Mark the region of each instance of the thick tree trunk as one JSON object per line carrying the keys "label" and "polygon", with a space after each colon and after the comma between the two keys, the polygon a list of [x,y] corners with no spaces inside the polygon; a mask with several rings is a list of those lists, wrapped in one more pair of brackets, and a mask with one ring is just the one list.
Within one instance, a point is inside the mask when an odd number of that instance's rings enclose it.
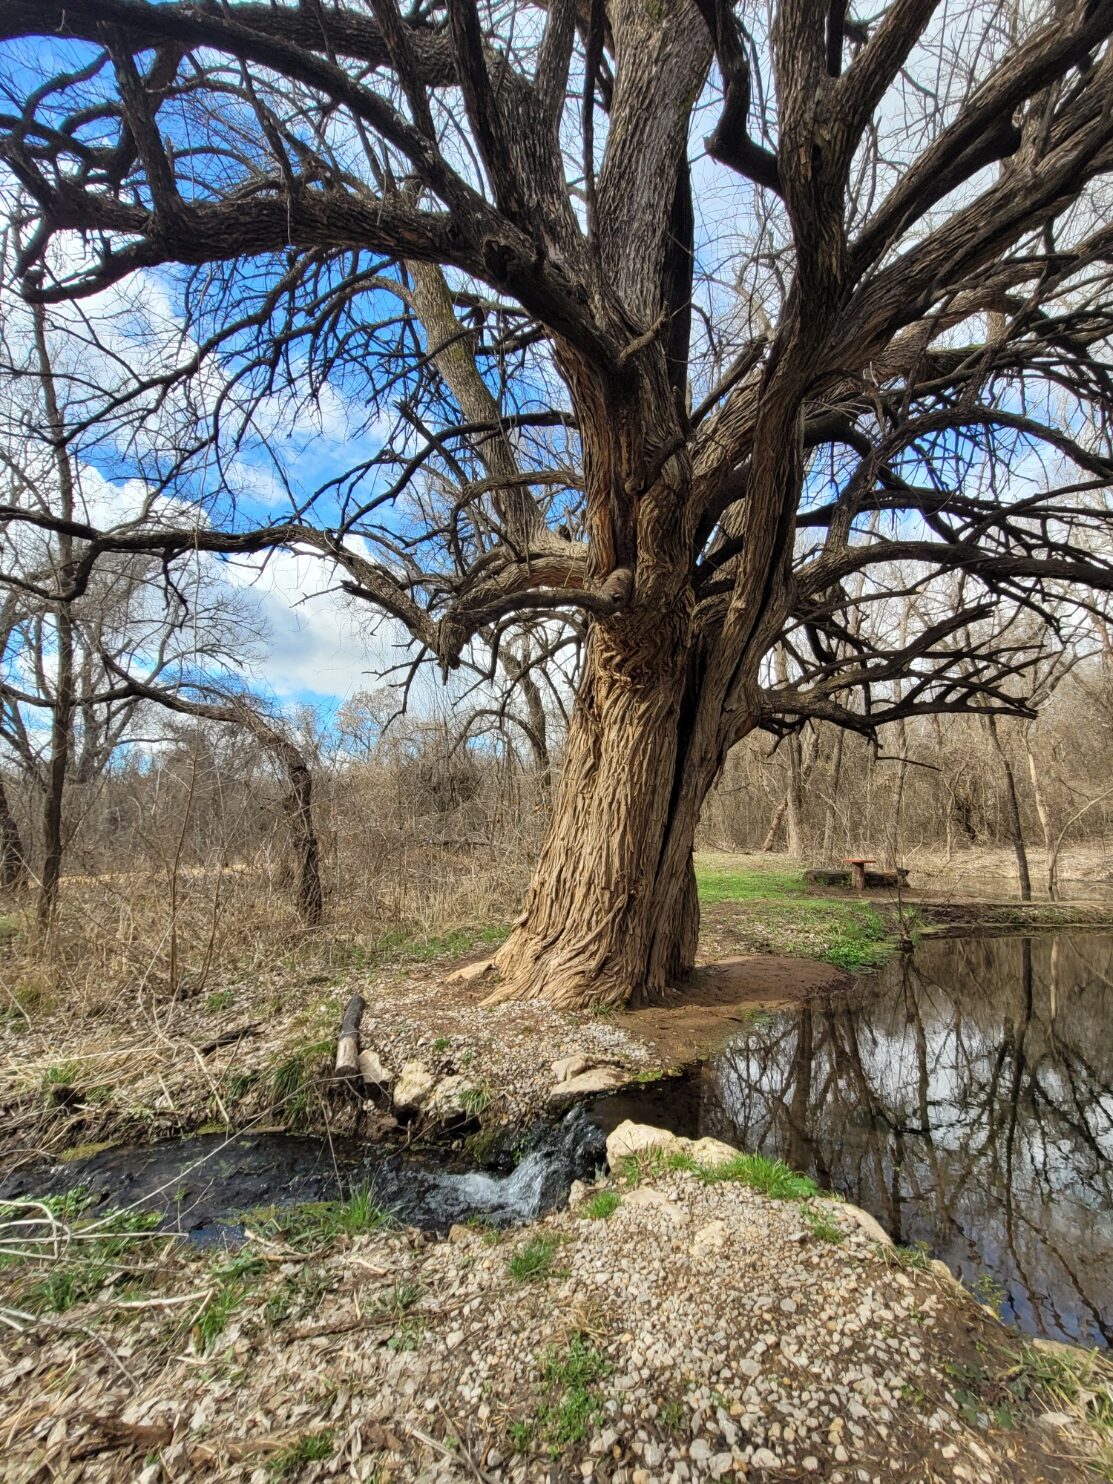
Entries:
{"label": "thick tree trunk", "polygon": [[308,767],[302,759],[292,762],[283,757],[287,770],[288,790],[282,801],[289,827],[297,866],[297,882],[296,897],[299,914],[308,926],[319,926],[323,915],[323,897],[319,859],[319,843],[314,824],[312,805],[312,778]]}
{"label": "thick tree trunk", "polygon": [[584,684],[573,715],[553,819],[519,924],[495,960],[504,981],[491,999],[525,998],[568,1007],[613,1005],[658,995],[683,981],[694,966],[699,920],[692,851],[699,810],[712,778],[693,780],[687,743],[693,712],[680,620],[645,625],[641,641],[620,647],[602,626],[594,631]]}
{"label": "thick tree trunk", "polygon": [[780,831],[788,808],[788,795],[787,791],[777,805],[762,843],[761,849],[763,853],[771,853],[775,848]]}

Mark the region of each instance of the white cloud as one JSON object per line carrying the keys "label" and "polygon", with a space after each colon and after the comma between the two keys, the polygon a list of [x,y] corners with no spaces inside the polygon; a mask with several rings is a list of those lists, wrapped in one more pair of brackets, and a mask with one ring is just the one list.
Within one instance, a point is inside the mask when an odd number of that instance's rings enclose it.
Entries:
{"label": "white cloud", "polygon": [[265,557],[220,564],[220,574],[253,604],[267,629],[268,653],[263,674],[250,678],[272,690],[282,700],[306,691],[342,700],[360,690],[375,687],[379,674],[404,658],[405,633],[398,624],[379,618],[370,607],[337,590],[335,570],[321,558],[288,551],[277,551]]}

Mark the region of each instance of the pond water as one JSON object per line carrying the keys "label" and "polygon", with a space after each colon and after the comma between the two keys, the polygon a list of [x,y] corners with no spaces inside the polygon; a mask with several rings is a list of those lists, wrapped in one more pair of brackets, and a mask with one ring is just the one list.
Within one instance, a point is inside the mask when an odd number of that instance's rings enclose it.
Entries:
{"label": "pond water", "polygon": [[1062,936],[943,939],[926,942],[851,993],[761,1017],[712,1062],[689,1074],[595,1110],[607,1126],[626,1116],[778,1156],[873,1213],[900,1244],[923,1243],[970,1286],[1000,1301],[1003,1317],[1030,1333],[1107,1347],[1113,1343],[1113,936]]}
{"label": "pond water", "polygon": [[0,1175],[0,1199],[86,1187],[97,1206],[135,1205],[165,1213],[164,1226],[205,1241],[243,1237],[242,1213],[269,1204],[334,1198],[367,1182],[402,1221],[437,1231],[476,1215],[498,1224],[529,1220],[565,1202],[572,1179],[590,1179],[605,1157],[603,1135],[627,1116],[690,1136],[710,1134],[749,1150],[775,1155],[872,1212],[900,1244],[922,1244],[1026,1332],[1108,1347],[1113,1344],[1113,936],[1085,935],[930,940],[848,992],[757,1017],[715,1059],[689,1072],[575,1109],[562,1120],[509,1131],[482,1169],[470,1168],[467,1148],[410,1151],[277,1133],[202,1136],[131,1149],[107,1149],[87,1160]]}

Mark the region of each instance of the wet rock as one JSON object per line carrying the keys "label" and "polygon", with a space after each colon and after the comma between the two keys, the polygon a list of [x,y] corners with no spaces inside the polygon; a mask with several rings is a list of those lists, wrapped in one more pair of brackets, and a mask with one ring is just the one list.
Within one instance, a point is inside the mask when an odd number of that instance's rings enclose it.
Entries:
{"label": "wet rock", "polygon": [[412,1061],[403,1064],[401,1071],[394,1089],[393,1098],[396,1107],[405,1110],[415,1110],[423,1108],[433,1092],[436,1080],[422,1062]]}
{"label": "wet rock", "polygon": [[612,1066],[599,1066],[572,1077],[554,1087],[549,1094],[549,1106],[558,1106],[581,1097],[612,1091],[623,1086],[629,1079],[628,1073]]}

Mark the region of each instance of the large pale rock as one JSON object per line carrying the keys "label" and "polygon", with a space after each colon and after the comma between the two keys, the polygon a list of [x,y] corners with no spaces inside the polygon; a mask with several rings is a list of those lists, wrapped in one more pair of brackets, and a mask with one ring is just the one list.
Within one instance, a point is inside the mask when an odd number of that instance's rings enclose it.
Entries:
{"label": "large pale rock", "polygon": [[722,1220],[712,1220],[700,1228],[695,1234],[692,1240],[690,1249],[693,1256],[698,1257],[717,1250],[723,1246],[728,1236],[728,1228]]}
{"label": "large pale rock", "polygon": [[424,1104],[424,1112],[445,1122],[451,1121],[467,1116],[466,1099],[468,1093],[475,1090],[475,1084],[463,1075],[449,1075],[438,1082]]}
{"label": "large pale rock", "polygon": [[558,1105],[581,1097],[613,1091],[629,1082],[629,1074],[621,1069],[611,1066],[599,1066],[583,1072],[560,1083],[551,1089],[548,1098],[550,1105]]}
{"label": "large pale rock", "polygon": [[651,1209],[658,1212],[675,1224],[682,1222],[685,1218],[684,1210],[675,1202],[669,1199],[664,1193],[649,1185],[635,1187],[623,1196],[621,1210]]}
{"label": "large pale rock", "polygon": [[720,1140],[706,1136],[694,1141],[684,1140],[685,1150],[698,1164],[710,1167],[718,1167],[738,1157],[739,1152],[736,1148]]}
{"label": "large pale rock", "polygon": [[375,1049],[368,1048],[360,1052],[358,1063],[360,1074],[365,1084],[373,1085],[383,1088],[390,1088],[395,1082],[395,1075],[382,1061]]}
{"label": "large pale rock", "polygon": [[623,1159],[659,1151],[667,1154],[685,1152],[690,1141],[681,1138],[669,1131],[629,1120],[625,1120],[616,1127],[608,1137],[606,1143],[608,1163],[613,1167]]}
{"label": "large pale rock", "polygon": [[821,1200],[816,1203],[834,1213],[840,1213],[852,1219],[869,1239],[885,1246],[893,1246],[892,1238],[872,1215],[861,1208],[848,1202],[840,1201]]}
{"label": "large pale rock", "polygon": [[435,1078],[420,1061],[411,1061],[403,1064],[394,1091],[393,1098],[395,1106],[401,1109],[421,1109],[427,1102],[435,1086]]}
{"label": "large pale rock", "polygon": [[576,1053],[554,1061],[551,1066],[554,1080],[558,1085],[589,1070],[598,1063],[596,1059],[582,1053]]}

